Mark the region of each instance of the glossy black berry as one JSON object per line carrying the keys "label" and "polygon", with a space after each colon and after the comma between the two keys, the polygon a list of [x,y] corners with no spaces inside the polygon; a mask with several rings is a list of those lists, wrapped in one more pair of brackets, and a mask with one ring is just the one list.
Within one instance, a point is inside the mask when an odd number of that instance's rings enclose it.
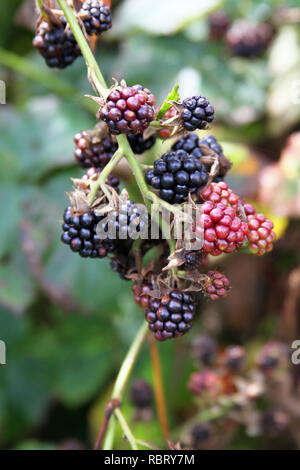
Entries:
{"label": "glossy black berry", "polygon": [[178,290],[172,290],[169,295],[165,295],[160,299],[151,298],[145,316],[150,328],[157,340],[162,341],[180,336],[186,333],[191,328],[195,310],[192,296],[188,293],[184,293]]}
{"label": "glossy black berry", "polygon": [[52,68],[58,68],[62,69],[72,64],[77,57],[81,55],[81,51],[71,30],[67,28],[67,24],[64,17],[59,17],[59,25],[44,19],[39,23],[36,30],[36,34],[33,40],[33,45],[45,59],[47,65]]}
{"label": "glossy black berry", "polygon": [[234,55],[248,58],[260,55],[269,45],[273,36],[273,29],[271,25],[267,23],[254,23],[243,20],[235,21],[227,32],[226,37],[226,42],[232,53]]}
{"label": "glossy black berry", "polygon": [[81,168],[86,168],[95,167],[101,169],[107,164],[115,152],[117,148],[116,143],[112,139],[110,135],[100,138],[96,133],[89,131],[84,131],[79,133],[74,136],[74,141],[76,146],[75,153],[75,158]]}
{"label": "glossy black berry", "polygon": [[185,150],[174,150],[166,153],[154,162],[154,167],[147,172],[145,176],[146,182],[154,188],[159,190],[159,196],[172,204],[177,203],[181,203],[187,200],[188,194],[193,192],[207,183],[208,175],[205,167],[200,160],[190,155]]}
{"label": "glossy black berry", "polygon": [[112,25],[111,11],[109,7],[104,3],[100,1],[94,0],[86,0],[82,5],[79,15],[82,20],[85,27],[86,33],[89,35],[99,35],[104,32],[110,29]]}
{"label": "glossy black berry", "polygon": [[116,244],[115,240],[106,239],[100,240],[96,232],[98,223],[102,216],[97,215],[94,211],[84,213],[79,216],[74,214],[73,208],[69,205],[64,214],[63,233],[61,237],[62,242],[70,246],[71,250],[78,253],[81,257],[102,258],[113,252],[116,248]]}
{"label": "glossy black berry", "polygon": [[194,131],[197,129],[205,129],[208,123],[212,122],[214,118],[214,108],[206,98],[200,95],[187,98],[183,101],[183,108],[181,112],[181,116],[184,128],[189,131]]}
{"label": "glossy black berry", "polygon": [[128,138],[130,146],[132,150],[135,154],[142,154],[146,151],[150,149],[154,145],[156,140],[154,136],[150,136],[149,138],[145,139],[144,140],[143,134],[137,134],[135,135],[128,135]]}

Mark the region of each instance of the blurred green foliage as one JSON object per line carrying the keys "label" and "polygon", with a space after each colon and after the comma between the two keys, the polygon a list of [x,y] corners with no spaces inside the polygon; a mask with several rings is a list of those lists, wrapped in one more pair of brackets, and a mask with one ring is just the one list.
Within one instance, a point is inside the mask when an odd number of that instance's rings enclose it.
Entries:
{"label": "blurred green foliage", "polygon": [[[100,422],[104,402],[127,347],[143,319],[143,312],[134,305],[129,285],[112,273],[106,261],[84,260],[73,254],[59,240],[62,214],[67,202],[65,192],[71,189],[70,178],[80,174],[73,161],[73,137],[76,132],[93,126],[95,121],[89,102],[83,95],[91,92],[87,79],[84,61],[80,59],[66,71],[48,71],[42,59],[31,47],[33,32],[28,27],[29,17],[18,12],[24,2],[20,0],[0,3],[0,48],[0,78],[7,83],[7,104],[0,107],[0,191],[1,213],[0,248],[0,338],[7,344],[7,366],[0,366],[0,445],[5,448],[52,448],[58,445],[55,434],[47,431],[47,423],[58,404],[75,414],[85,407],[84,419],[91,422],[90,430],[69,435],[63,412],[55,426],[66,431],[65,438],[79,438],[90,448]],[[290,25],[279,30],[270,52],[264,56],[251,61],[231,57],[224,44],[208,41],[207,14],[220,6],[234,17],[268,20],[275,7],[283,3],[298,7],[298,2],[217,0],[192,0],[183,4],[178,0],[125,0],[116,4],[114,28],[101,39],[96,55],[107,79],[125,77],[128,83],[142,83],[156,94],[158,103],[162,102],[177,81],[182,97],[190,92],[201,92],[210,98],[217,110],[217,132],[236,152],[236,161],[243,161],[245,149],[236,143],[260,142],[274,133],[285,135],[299,123],[299,106],[283,127],[281,117],[286,116],[291,79],[299,72],[300,44],[299,26]],[[192,367],[190,361],[174,366],[177,345],[171,344],[160,345],[172,427],[178,425],[191,399],[185,385]],[[155,415],[150,423],[135,425],[137,436],[163,446]],[[146,347],[138,361],[134,374],[151,381],[153,376]],[[275,66],[284,45],[298,58],[283,70]],[[246,107],[250,119],[240,124],[235,116]],[[123,411],[129,419],[134,410],[127,403]],[[279,112],[271,98],[281,96]],[[52,292],[63,291],[63,296],[55,297]],[[49,440],[49,444],[39,444],[40,439]],[[120,433],[118,445],[123,446]],[[294,41],[287,45],[291,34]],[[25,250],[29,242],[31,253]]]}

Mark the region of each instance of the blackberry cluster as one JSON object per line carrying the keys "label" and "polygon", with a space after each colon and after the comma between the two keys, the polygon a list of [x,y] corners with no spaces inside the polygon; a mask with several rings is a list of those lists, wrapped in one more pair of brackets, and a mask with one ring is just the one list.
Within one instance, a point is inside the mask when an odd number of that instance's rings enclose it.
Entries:
{"label": "blackberry cluster", "polygon": [[128,135],[128,139],[130,146],[132,150],[135,154],[142,154],[146,151],[153,147],[153,144],[154,146],[156,140],[154,136],[151,136],[146,139],[144,139],[143,134],[139,133],[141,134],[132,135]]}
{"label": "blackberry cluster", "polygon": [[160,299],[151,298],[146,313],[146,319],[149,324],[149,328],[153,332],[156,339],[162,341],[180,336],[186,333],[191,328],[195,310],[193,300],[191,295],[179,290],[172,290],[169,295],[165,295]]}
{"label": "blackberry cluster", "polygon": [[230,25],[230,20],[226,12],[221,10],[213,13],[211,15],[209,19],[209,26],[210,38],[214,40],[219,40],[223,38],[223,37],[226,33]]}
{"label": "blackberry cluster", "polygon": [[141,379],[136,379],[133,383],[131,387],[131,392],[130,394],[132,403],[138,408],[145,408],[151,406],[153,399],[153,392],[152,388],[146,381]]}
{"label": "blackberry cluster", "polygon": [[107,123],[111,133],[116,135],[121,134],[136,134],[141,132],[147,128],[152,120],[154,119],[155,113],[153,106],[155,102],[155,97],[148,89],[144,88],[140,85],[135,85],[131,87],[125,86],[119,86],[113,89],[107,99],[105,104],[100,111],[100,118]]}
{"label": "blackberry cluster", "polygon": [[259,256],[271,251],[273,248],[273,243],[275,239],[275,233],[273,230],[274,225],[272,221],[268,219],[262,214],[258,214],[255,210],[252,205],[247,203],[243,205],[247,219],[248,225],[248,232],[247,237],[249,241],[249,248],[251,252]]}
{"label": "blackberry cluster", "polygon": [[205,129],[208,123],[212,122],[214,118],[214,108],[207,99],[203,96],[200,95],[187,98],[183,102],[183,108],[181,112],[181,117],[183,124],[184,128],[188,131],[194,131],[197,129]]}
{"label": "blackberry cluster", "polygon": [[239,247],[242,246],[247,235],[248,227],[246,223],[242,221],[236,214],[236,210],[232,207],[226,206],[222,203],[214,203],[211,201],[205,201],[202,205],[201,210],[201,214],[197,222],[195,233],[201,237],[203,237],[203,251],[214,256],[218,256],[223,253],[231,253]]}
{"label": "blackberry cluster", "polygon": [[228,278],[223,274],[215,270],[212,270],[207,273],[209,280],[204,283],[203,293],[211,300],[217,300],[228,295],[230,287]]}
{"label": "blackberry cluster", "polygon": [[207,256],[203,253],[198,250],[190,251],[186,250],[183,255],[184,259],[184,264],[183,262],[182,269],[185,271],[195,271],[200,270],[200,268],[205,266],[207,263]]}
{"label": "blackberry cluster", "polygon": [[66,208],[64,215],[64,222],[62,226],[63,232],[61,238],[62,242],[70,246],[71,250],[79,253],[80,256],[86,258],[88,257],[93,258],[103,258],[114,251],[116,247],[115,241],[108,239],[101,240],[96,233],[98,223],[100,222],[103,216],[99,215],[94,211],[84,213],[80,215],[75,215],[72,206]]}
{"label": "blackberry cluster", "polygon": [[81,51],[71,30],[67,28],[67,24],[64,17],[60,17],[58,25],[43,18],[37,27],[36,34],[33,40],[33,45],[40,53],[44,58],[48,66],[62,69],[72,64],[77,57],[81,55]]}
{"label": "blackberry cluster", "polygon": [[168,152],[154,162],[154,168],[149,170],[146,174],[145,179],[148,184],[159,190],[159,196],[172,204],[184,202],[188,198],[188,194],[194,192],[205,185],[208,179],[208,175],[205,166],[196,158],[191,156],[186,152],[182,150]]}
{"label": "blackberry cluster", "polygon": [[214,360],[216,356],[217,350],[217,344],[213,337],[207,336],[199,336],[194,339],[191,344],[190,349],[191,354],[193,358],[201,363],[206,366],[209,366]]}
{"label": "blackberry cluster", "polygon": [[111,10],[105,3],[95,0],[86,0],[82,5],[80,10],[79,15],[82,20],[85,27],[86,33],[89,35],[99,35],[104,32],[110,29],[112,26]]}
{"label": "blackberry cluster", "polygon": [[76,147],[75,154],[75,158],[81,168],[86,168],[95,167],[101,169],[107,164],[117,149],[117,145],[113,142],[112,137],[108,135],[102,138],[96,132],[90,131],[84,131],[79,133],[74,136],[74,140]]}
{"label": "blackberry cluster", "polygon": [[230,29],[227,31],[226,38],[226,43],[234,55],[248,58],[260,55],[270,44],[273,34],[273,30],[272,26],[266,23],[251,23],[242,20],[234,22]]}

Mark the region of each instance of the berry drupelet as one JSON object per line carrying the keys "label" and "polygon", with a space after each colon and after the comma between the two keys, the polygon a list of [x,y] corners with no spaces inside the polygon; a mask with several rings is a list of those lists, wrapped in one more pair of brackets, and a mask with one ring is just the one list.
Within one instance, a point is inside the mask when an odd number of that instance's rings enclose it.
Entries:
{"label": "berry drupelet", "polygon": [[156,141],[155,137],[153,136],[147,137],[149,138],[144,139],[143,135],[140,133],[141,134],[132,135],[128,135],[128,140],[131,148],[134,153],[139,155],[144,153],[146,151],[153,147]]}
{"label": "berry drupelet", "polygon": [[230,287],[228,278],[223,274],[215,270],[212,270],[207,273],[208,280],[204,282],[203,289],[203,294],[211,300],[217,300],[228,295]]}
{"label": "berry drupelet", "polygon": [[86,168],[95,167],[101,169],[107,164],[117,149],[117,146],[112,139],[110,135],[103,136],[103,139],[97,131],[83,131],[74,136],[74,140],[76,147],[75,154],[75,158],[81,168]]}
{"label": "berry drupelet", "polygon": [[188,131],[194,131],[197,129],[203,129],[207,128],[208,123],[212,122],[214,118],[214,108],[207,99],[202,95],[186,98],[183,102],[182,106],[181,117],[184,128]]}
{"label": "berry drupelet", "polygon": [[162,341],[180,336],[186,333],[191,328],[195,310],[192,296],[179,290],[173,290],[167,295],[165,295],[160,299],[151,298],[146,313],[146,319],[149,324],[149,328],[153,332],[156,339]]}
{"label": "berry drupelet", "polygon": [[259,256],[271,251],[273,248],[273,243],[275,239],[275,233],[273,230],[274,225],[272,221],[268,219],[262,214],[257,213],[251,204],[245,203],[243,205],[245,213],[247,218],[248,226],[248,232],[247,237],[249,241],[249,250],[253,253]]}
{"label": "berry drupelet", "polygon": [[67,28],[67,24],[64,17],[60,17],[56,23],[43,19],[37,24],[36,34],[33,40],[33,45],[40,53],[44,58],[48,66],[62,69],[72,64],[77,57],[81,55],[81,51],[71,30]]}
{"label": "berry drupelet", "polygon": [[114,251],[116,245],[114,240],[107,239],[101,240],[98,236],[96,231],[98,223],[100,222],[103,216],[99,215],[94,211],[86,212],[79,215],[75,214],[72,206],[68,206],[64,213],[63,234],[61,237],[62,242],[70,246],[71,250],[79,253],[80,256],[86,258],[88,257],[93,258],[103,258]]}
{"label": "berry drupelet", "polygon": [[187,200],[189,194],[204,186],[207,182],[208,176],[205,166],[196,158],[191,156],[186,152],[182,150],[166,152],[161,158],[157,159],[154,163],[154,168],[148,171],[145,176],[146,182],[159,191],[159,196],[172,204],[181,203]]}
{"label": "berry drupelet", "polygon": [[86,0],[82,5],[78,15],[82,19],[87,35],[99,35],[104,32],[110,29],[112,25],[111,11],[109,7],[104,3],[100,1],[94,0]]}
{"label": "berry drupelet", "polygon": [[155,116],[155,112],[153,106],[155,102],[155,97],[148,89],[144,88],[140,85],[135,85],[131,87],[126,86],[123,84],[112,89],[104,105],[100,110],[99,117],[107,123],[111,133],[116,135],[121,134],[138,134],[147,128]]}

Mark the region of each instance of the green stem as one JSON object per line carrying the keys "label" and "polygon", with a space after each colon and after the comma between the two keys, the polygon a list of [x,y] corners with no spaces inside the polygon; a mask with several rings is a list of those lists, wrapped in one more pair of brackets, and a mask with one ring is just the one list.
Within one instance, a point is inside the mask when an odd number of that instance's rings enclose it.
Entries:
{"label": "green stem", "polygon": [[[148,330],[148,324],[144,322],[134,339],[122,364],[117,378],[114,386],[111,398],[116,398],[121,401],[124,389],[127,383],[140,350],[146,337]],[[103,448],[105,450],[110,450],[112,447],[115,428],[115,421],[112,416],[109,426],[105,442]]]}
{"label": "green stem", "polygon": [[76,17],[71,7],[68,6],[65,0],[57,0],[60,6],[75,37],[82,53],[88,66],[89,79],[91,80],[94,85],[100,96],[106,97],[107,93],[107,85],[98,65],[96,60],[89,46],[79,25]]}
{"label": "green stem", "polygon": [[91,206],[96,196],[97,192],[101,185],[105,183],[106,179],[112,170],[114,168],[124,155],[123,149],[119,148],[115,153],[111,159],[101,172],[100,176],[99,177],[92,186],[91,189],[89,197],[89,203]]}
{"label": "green stem", "polygon": [[120,409],[119,408],[115,410],[115,414],[117,418],[118,419],[124,433],[133,451],[134,450],[138,450],[138,447],[137,442],[130,429]]}

